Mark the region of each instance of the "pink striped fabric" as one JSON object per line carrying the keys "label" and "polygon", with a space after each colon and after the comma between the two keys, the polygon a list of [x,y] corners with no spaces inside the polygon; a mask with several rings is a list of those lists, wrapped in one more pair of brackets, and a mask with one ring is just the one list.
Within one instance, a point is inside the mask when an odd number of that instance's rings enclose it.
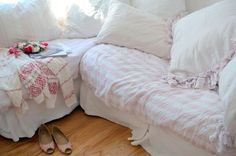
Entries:
{"label": "pink striped fabric", "polygon": [[170,130],[195,145],[204,149],[208,150],[212,153],[217,153],[219,145],[221,144],[219,136],[224,133],[223,124],[224,110],[223,105],[219,98],[218,94],[214,91],[187,89],[171,88],[163,79],[163,75],[167,75],[169,64],[169,62],[147,54],[134,50],[104,44],[93,47],[83,57],[80,68],[82,79],[95,90],[95,95],[104,101],[106,105],[134,114],[141,120],[150,124],[163,127]]}

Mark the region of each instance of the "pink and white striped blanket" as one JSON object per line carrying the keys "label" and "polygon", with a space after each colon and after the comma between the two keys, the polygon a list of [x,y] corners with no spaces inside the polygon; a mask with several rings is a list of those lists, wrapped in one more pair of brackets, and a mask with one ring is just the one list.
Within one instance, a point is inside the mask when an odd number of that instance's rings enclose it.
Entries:
{"label": "pink and white striped blanket", "polygon": [[106,105],[134,114],[141,120],[150,124],[162,127],[170,130],[190,142],[213,153],[217,153],[220,149],[221,145],[225,145],[228,141],[224,131],[223,123],[224,113],[224,107],[216,91],[188,89],[171,88],[163,78],[163,75],[167,74],[169,65],[169,62],[147,54],[134,50],[108,45],[98,45],[89,50],[84,56],[81,63],[81,74],[84,81],[95,90],[95,95],[104,101]]}
{"label": "pink and white striped blanket", "polygon": [[[19,108],[24,111],[28,109],[28,105],[25,99],[32,99],[38,103],[45,102],[48,108],[54,108],[58,90],[61,88],[64,96],[65,104],[69,107],[76,103],[77,101],[74,91],[73,84],[73,79],[72,74],[67,68],[67,62],[62,58],[48,58],[40,60],[35,60],[30,58],[26,55],[22,53],[17,58],[13,55],[8,55],[7,49],[1,49],[0,58],[0,89],[6,92],[10,99],[11,103],[3,107],[14,107]],[[26,87],[29,97],[23,97],[22,89]]]}

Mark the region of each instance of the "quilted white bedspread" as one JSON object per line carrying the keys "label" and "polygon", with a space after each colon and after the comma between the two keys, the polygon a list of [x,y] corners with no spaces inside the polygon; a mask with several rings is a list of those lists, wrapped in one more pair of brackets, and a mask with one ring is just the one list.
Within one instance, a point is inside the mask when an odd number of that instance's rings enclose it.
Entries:
{"label": "quilted white bedspread", "polygon": [[208,150],[212,153],[217,153],[219,146],[222,142],[220,135],[224,134],[223,124],[222,123],[224,115],[224,109],[218,95],[215,91],[171,88],[162,78],[163,74],[167,74],[169,62],[135,50],[102,44],[94,47],[85,54],[82,60],[80,69],[83,80],[96,91],[95,95],[102,99],[106,105],[135,114],[141,120],[153,125],[159,126],[170,130],[176,134],[196,145],[200,147]]}

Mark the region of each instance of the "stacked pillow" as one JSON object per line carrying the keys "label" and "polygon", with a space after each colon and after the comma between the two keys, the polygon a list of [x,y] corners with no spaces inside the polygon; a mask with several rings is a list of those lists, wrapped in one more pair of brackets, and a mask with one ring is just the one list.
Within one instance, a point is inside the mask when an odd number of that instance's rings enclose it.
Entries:
{"label": "stacked pillow", "polygon": [[[69,6],[65,23],[64,37],[67,38],[86,38],[93,37],[97,36],[98,32],[99,32],[106,18],[109,6],[110,0],[79,0],[74,2]],[[126,4],[130,4],[128,0],[120,0]]]}
{"label": "stacked pillow", "polygon": [[0,42],[0,47],[7,47],[11,46],[16,42],[27,40],[40,40],[38,41],[46,40],[50,40],[55,39],[60,37],[61,33],[56,20],[53,15],[48,4],[48,0],[32,0],[30,1],[26,0],[22,0],[15,3],[3,3],[5,2],[0,3],[0,37],[1,35]]}
{"label": "stacked pillow", "polygon": [[236,36],[236,0],[224,0],[213,5],[193,13],[183,18],[177,22],[173,28],[173,45],[171,51],[171,58],[170,73],[167,78],[169,84],[176,87],[191,88],[216,89],[218,80],[218,73],[221,68],[220,64],[224,62],[224,58],[231,58],[228,56],[232,56],[232,46],[231,39]]}
{"label": "stacked pillow", "polygon": [[[156,14],[157,15],[150,14],[145,11],[138,9],[123,3],[117,0],[111,0],[108,16],[102,28],[97,37],[97,43],[105,43],[117,45],[140,50],[163,58],[169,58],[169,54],[171,46],[171,23],[166,19],[167,15],[163,16]],[[183,2],[181,6],[183,6],[176,10],[181,11],[185,3]],[[176,12],[176,11],[169,16],[172,18]],[[162,3],[168,2],[166,5],[171,3],[168,0]]]}

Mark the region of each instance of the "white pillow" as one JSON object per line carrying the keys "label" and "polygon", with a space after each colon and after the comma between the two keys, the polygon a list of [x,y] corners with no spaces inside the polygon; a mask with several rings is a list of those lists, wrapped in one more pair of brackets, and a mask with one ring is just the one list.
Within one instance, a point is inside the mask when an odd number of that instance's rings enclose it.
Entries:
{"label": "white pillow", "polygon": [[223,58],[231,55],[232,44],[230,39],[236,36],[236,0],[224,0],[226,1],[219,2],[211,6],[198,11],[191,14],[179,20],[173,28],[173,45],[171,51],[171,58],[170,73],[168,76],[168,81],[170,85],[175,86],[186,88],[197,88],[212,89],[216,88],[217,83],[218,79],[218,75],[217,71],[219,68],[219,64],[222,62]]}
{"label": "white pillow", "polygon": [[109,10],[108,16],[102,28],[97,37],[97,43],[105,43],[117,45],[140,50],[160,57],[168,58],[171,46],[170,30],[167,22],[162,19],[155,16],[142,11],[120,2],[116,0],[112,0]]}
{"label": "white pillow", "polygon": [[137,8],[148,12],[161,17],[165,18],[174,17],[178,14],[184,11],[185,11],[185,0],[149,0],[131,0],[131,5]]}
{"label": "white pillow", "polygon": [[[81,1],[76,2],[72,3],[68,10],[67,17],[65,23],[64,37],[67,38],[87,38],[97,36],[97,35],[101,28],[107,15],[108,7],[109,9],[110,0],[83,0],[83,2]],[[125,3],[129,4],[129,0],[119,0]]]}
{"label": "white pillow", "polygon": [[24,40],[51,40],[60,37],[61,33],[56,20],[52,14],[47,0],[32,0],[30,1],[26,0],[22,0],[15,3],[0,3],[0,37],[1,35],[0,42],[0,47],[10,47],[13,43]]}
{"label": "white pillow", "polygon": [[220,74],[219,85],[219,94],[224,104],[226,110],[225,113],[224,122],[226,130],[228,133],[236,135],[236,93],[236,58],[233,58],[222,71]]}

